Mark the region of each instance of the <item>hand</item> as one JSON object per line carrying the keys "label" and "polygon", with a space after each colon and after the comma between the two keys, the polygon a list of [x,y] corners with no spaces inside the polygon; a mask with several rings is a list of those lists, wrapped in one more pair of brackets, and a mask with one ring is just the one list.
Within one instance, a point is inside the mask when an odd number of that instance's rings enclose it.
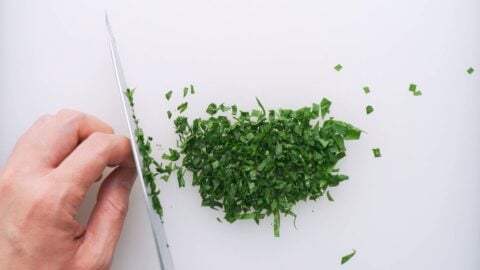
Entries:
{"label": "hand", "polygon": [[[114,134],[111,127],[92,116],[69,110],[63,110],[53,116],[49,115],[42,117],[20,138],[0,175],[0,269],[108,269],[127,213],[129,194],[136,176],[136,172],[128,139]],[[105,167],[117,167],[103,182],[98,194],[97,203],[85,229],[76,219],[77,210],[88,190],[95,181],[100,179]]]}

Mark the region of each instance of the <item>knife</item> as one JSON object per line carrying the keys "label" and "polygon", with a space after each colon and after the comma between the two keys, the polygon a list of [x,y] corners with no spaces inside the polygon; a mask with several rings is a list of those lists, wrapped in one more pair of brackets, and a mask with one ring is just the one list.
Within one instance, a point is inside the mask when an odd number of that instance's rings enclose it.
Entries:
{"label": "knife", "polygon": [[111,54],[119,91],[121,98],[127,122],[133,154],[138,175],[142,183],[142,188],[147,209],[158,255],[160,264],[162,270],[174,270],[173,259],[172,259],[163,224],[163,222],[157,213],[153,209],[144,178],[142,172],[143,161],[142,157],[139,153],[139,149],[134,137],[134,121],[131,109],[128,107],[129,103],[125,94],[127,86],[120,61],[119,55],[116,46],[116,42],[109,22],[107,12],[105,14],[106,25]]}

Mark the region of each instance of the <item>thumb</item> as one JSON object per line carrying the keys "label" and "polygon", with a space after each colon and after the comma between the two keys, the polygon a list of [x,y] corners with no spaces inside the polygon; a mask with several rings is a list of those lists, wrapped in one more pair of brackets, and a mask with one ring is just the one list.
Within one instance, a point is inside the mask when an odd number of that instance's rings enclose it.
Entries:
{"label": "thumb", "polygon": [[129,195],[136,176],[136,170],[133,168],[119,166],[104,181],[101,186],[98,195],[97,202],[93,211],[86,229],[84,240],[82,244],[85,248],[82,253],[87,253],[87,255],[99,260],[99,265],[108,266],[110,265],[116,245],[120,235],[128,209]]}

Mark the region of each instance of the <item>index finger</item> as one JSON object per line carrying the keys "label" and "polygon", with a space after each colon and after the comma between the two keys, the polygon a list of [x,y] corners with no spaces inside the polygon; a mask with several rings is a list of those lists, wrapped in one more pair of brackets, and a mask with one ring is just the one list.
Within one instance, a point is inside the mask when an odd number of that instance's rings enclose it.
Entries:
{"label": "index finger", "polygon": [[72,110],[63,109],[53,116],[49,115],[41,117],[17,142],[7,163],[9,167],[18,172],[31,173],[46,172],[58,166],[78,145],[81,142],[95,132],[109,133],[113,133],[113,129],[109,125],[95,117],[90,115]]}
{"label": "index finger", "polygon": [[85,194],[91,186],[102,173],[106,167],[118,166],[135,169],[135,165],[131,150],[130,140],[125,137],[117,135],[100,133],[94,133],[80,144],[51,174],[59,186],[59,188],[64,187],[67,195],[72,201],[74,208],[78,207]]}

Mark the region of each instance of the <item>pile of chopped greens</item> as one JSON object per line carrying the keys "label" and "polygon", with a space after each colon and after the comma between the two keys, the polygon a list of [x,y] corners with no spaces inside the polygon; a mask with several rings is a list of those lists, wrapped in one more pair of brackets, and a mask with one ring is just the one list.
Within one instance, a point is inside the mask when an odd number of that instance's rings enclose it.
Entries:
{"label": "pile of chopped greens", "polygon": [[[150,162],[147,157],[147,165],[155,165],[156,174],[160,175],[163,180],[168,180],[172,173],[176,173],[179,187],[185,186],[185,174],[188,170],[192,175],[192,185],[198,187],[202,200],[202,206],[224,210],[224,219],[231,223],[242,219],[253,219],[257,224],[265,217],[273,215],[274,236],[279,236],[281,214],[295,216],[292,208],[298,201],[315,200],[325,194],[333,201],[327,190],[348,179],[347,175],[340,174],[336,164],[346,155],[345,140],[358,140],[362,131],[350,124],[332,118],[322,121],[330,109],[331,102],[324,98],[321,102],[295,110],[288,109],[266,110],[257,98],[258,108],[250,111],[241,110],[235,105],[230,106],[212,103],[206,108],[207,117],[191,119],[183,115],[188,105],[186,101],[177,106],[177,115],[173,121],[178,139],[178,149],[170,149],[162,156],[163,162]],[[158,194],[155,184],[150,186],[153,201]],[[183,90],[183,96],[194,92],[193,86]],[[169,101],[172,95],[171,91],[164,95]],[[168,112],[168,118],[172,117],[172,113]]]}

